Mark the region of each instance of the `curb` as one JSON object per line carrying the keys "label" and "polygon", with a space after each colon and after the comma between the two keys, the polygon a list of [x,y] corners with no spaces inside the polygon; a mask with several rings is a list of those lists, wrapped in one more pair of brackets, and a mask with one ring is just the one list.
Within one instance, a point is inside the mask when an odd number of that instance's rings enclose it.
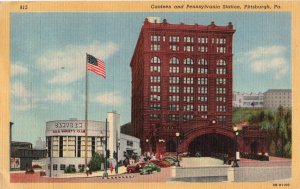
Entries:
{"label": "curb", "polygon": [[100,178],[104,179],[120,179],[124,178],[129,179],[130,178],[134,178],[134,176],[132,175],[128,176],[113,176],[103,177]]}

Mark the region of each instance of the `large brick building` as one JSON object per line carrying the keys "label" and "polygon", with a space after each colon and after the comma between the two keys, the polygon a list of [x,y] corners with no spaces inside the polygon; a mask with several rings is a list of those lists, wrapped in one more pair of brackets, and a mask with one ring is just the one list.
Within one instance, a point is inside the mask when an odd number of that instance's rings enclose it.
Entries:
{"label": "large brick building", "polygon": [[[146,18],[142,27],[131,62],[132,76],[132,120],[134,136],[140,138],[142,151],[165,152],[176,151],[176,132],[180,133],[179,151],[194,153],[199,151],[205,155],[213,152],[224,153],[232,153],[234,133],[232,129],[232,60],[233,56],[232,49],[233,35],[235,31],[231,22],[224,26],[218,26],[213,22],[209,25],[169,24],[165,18],[162,23],[157,20]],[[239,143],[243,143],[241,138]]]}

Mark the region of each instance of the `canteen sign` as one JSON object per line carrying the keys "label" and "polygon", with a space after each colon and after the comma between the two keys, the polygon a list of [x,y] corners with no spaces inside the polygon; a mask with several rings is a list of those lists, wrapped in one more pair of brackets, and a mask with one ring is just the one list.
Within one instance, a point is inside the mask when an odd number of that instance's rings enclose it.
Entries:
{"label": "canteen sign", "polygon": [[47,122],[47,130],[46,128],[47,135],[83,135],[85,132],[85,126],[84,121],[80,121],[76,120],[77,121],[53,121]]}

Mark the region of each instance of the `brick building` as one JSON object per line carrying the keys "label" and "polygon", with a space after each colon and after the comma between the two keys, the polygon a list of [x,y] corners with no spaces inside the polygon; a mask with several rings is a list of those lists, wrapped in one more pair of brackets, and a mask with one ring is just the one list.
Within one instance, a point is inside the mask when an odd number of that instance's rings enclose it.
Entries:
{"label": "brick building", "polygon": [[[142,151],[162,152],[176,152],[176,132],[180,133],[179,151],[194,153],[200,151],[204,156],[214,152],[221,153],[232,153],[234,133],[232,129],[232,48],[233,35],[235,31],[231,22],[224,26],[218,26],[213,22],[208,25],[169,24],[165,18],[161,23],[154,18],[148,19],[146,18],[141,30],[130,65],[132,70],[132,120],[134,136],[140,138]],[[239,142],[242,147],[244,142],[239,137]]]}

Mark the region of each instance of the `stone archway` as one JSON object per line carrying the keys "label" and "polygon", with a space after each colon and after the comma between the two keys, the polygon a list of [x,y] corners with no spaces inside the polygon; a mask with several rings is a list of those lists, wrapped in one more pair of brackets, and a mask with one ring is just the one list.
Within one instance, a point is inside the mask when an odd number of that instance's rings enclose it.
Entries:
{"label": "stone archway", "polygon": [[234,141],[230,138],[224,135],[216,134],[206,134],[198,137],[194,138],[194,140],[189,144],[188,151],[191,156],[196,156],[209,157],[214,155],[215,154],[231,154],[233,150],[233,145]]}

